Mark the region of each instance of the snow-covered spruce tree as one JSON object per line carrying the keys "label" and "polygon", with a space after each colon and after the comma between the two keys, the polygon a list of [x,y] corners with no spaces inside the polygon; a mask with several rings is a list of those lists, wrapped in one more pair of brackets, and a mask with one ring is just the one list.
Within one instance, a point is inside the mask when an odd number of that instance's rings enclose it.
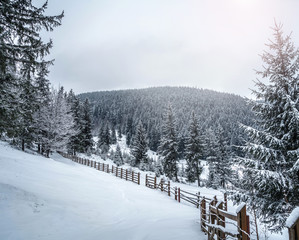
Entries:
{"label": "snow-covered spruce tree", "polygon": [[36,77],[34,83],[35,90],[36,94],[36,100],[37,110],[33,113],[34,129],[34,138],[36,143],[38,147],[38,153],[42,153],[43,138],[45,137],[45,133],[43,129],[42,128],[42,123],[43,119],[41,111],[42,107],[49,104],[50,98],[50,84],[48,79],[47,78],[48,71],[47,69],[43,69],[43,71],[39,72]]}
{"label": "snow-covered spruce tree", "polygon": [[113,162],[118,166],[123,165],[124,162],[121,150],[119,144],[117,144],[116,150],[113,157]]}
{"label": "snow-covered spruce tree", "polygon": [[112,123],[111,126],[111,144],[116,144],[117,140],[116,131],[115,126],[116,125]]}
{"label": "snow-covered spruce tree", "polygon": [[231,165],[232,163],[231,158],[229,152],[227,140],[225,137],[223,128],[219,124],[215,130],[211,130],[211,129],[207,131],[207,149],[209,149],[209,157],[206,158],[209,164],[209,172],[207,184],[208,187],[218,188],[220,187],[225,189],[228,182],[229,182],[232,175]]}
{"label": "snow-covered spruce tree", "polygon": [[187,167],[185,171],[186,171],[187,179],[189,182],[193,182],[198,181],[198,186],[200,186],[200,176],[203,170],[203,168],[201,165],[200,161],[203,157],[204,145],[204,141],[202,138],[200,134],[198,125],[198,121],[194,113],[192,111],[192,115],[189,128],[189,136],[187,137],[186,144],[185,156],[187,161]]}
{"label": "snow-covered spruce tree", "polygon": [[107,122],[106,124],[101,126],[100,131],[98,137],[99,138],[98,141],[97,146],[99,150],[100,150],[102,154],[104,154],[108,153],[110,147],[111,141],[111,137],[109,127]]}
{"label": "snow-covered spruce tree", "polygon": [[208,176],[207,183],[206,182],[207,187],[211,187],[215,189],[219,188],[219,174],[218,176],[219,168],[219,162],[217,157],[219,154],[219,147],[218,140],[213,129],[209,128],[210,129],[207,129],[205,133],[206,153],[206,158],[208,165],[209,172]]}
{"label": "snow-covered spruce tree", "polygon": [[252,207],[259,206],[255,209],[258,217],[269,226],[271,231],[280,231],[284,227],[286,218],[293,208],[299,204],[299,90],[299,50],[295,48],[290,36],[285,36],[282,31],[282,24],[275,24],[273,29],[274,33],[274,40],[268,44],[269,50],[263,53],[261,56],[264,63],[263,71],[257,71],[258,75],[265,79],[268,84],[264,83],[259,80],[256,82],[257,90],[252,91],[258,100],[250,102],[253,106],[252,110],[258,118],[259,128],[255,128],[243,126],[249,136],[249,140],[243,149],[247,155],[241,161],[245,168],[241,184],[240,192],[234,196],[235,200],[240,201],[247,201]]}
{"label": "snow-covered spruce tree", "polygon": [[78,134],[74,128],[74,119],[72,114],[70,110],[70,106],[68,105],[65,97],[63,88],[60,88],[59,91],[52,89],[50,97],[50,101],[48,105],[43,106],[41,109],[41,115],[43,119],[41,122],[42,124],[42,128],[45,133],[43,139],[43,144],[45,155],[49,156],[50,152],[54,150],[65,150],[66,147],[70,139],[73,135]]}
{"label": "snow-covered spruce tree", "polygon": [[122,136],[122,133],[121,126],[119,123],[117,130],[117,136],[118,140],[121,140]]}
{"label": "snow-covered spruce tree", "polygon": [[178,171],[177,165],[178,161],[178,151],[177,134],[175,117],[171,106],[169,106],[167,111],[164,117],[164,120],[162,128],[162,135],[160,144],[158,150],[160,154],[161,154],[163,158],[162,163],[163,166],[163,170],[166,176],[171,179],[175,178],[176,181],[178,181],[177,173]]}
{"label": "snow-covered spruce tree", "polygon": [[76,153],[81,151],[82,147],[81,146],[81,142],[82,138],[81,133],[81,121],[82,117],[80,103],[79,99],[77,98],[72,90],[70,90],[69,94],[68,92],[67,100],[68,104],[70,107],[74,120],[74,129],[75,129],[77,133],[72,136],[71,137],[68,144],[68,152],[71,154],[76,155]]}
{"label": "snow-covered spruce tree", "polygon": [[83,104],[82,107],[82,112],[81,129],[80,133],[81,135],[81,147],[82,147],[81,151],[86,153],[86,152],[92,148],[93,144],[91,129],[91,124],[90,109],[90,105],[88,99],[86,99]]}
{"label": "snow-covered spruce tree", "polygon": [[224,131],[224,129],[219,125],[216,130],[216,134],[218,145],[217,149],[218,151],[217,155],[218,161],[218,165],[216,174],[218,175],[218,185],[224,189],[226,189],[227,183],[231,182],[232,172],[232,167],[231,169],[232,162],[228,141],[225,136]]}
{"label": "snow-covered spruce tree", "polygon": [[125,132],[126,136],[126,142],[127,146],[130,146],[133,134],[133,121],[132,117],[129,117],[127,120]]}
{"label": "snow-covered spruce tree", "polygon": [[[23,140],[28,139],[29,127],[31,127],[33,109],[29,110],[28,105],[21,108],[17,107],[18,103],[21,105],[22,101],[26,102],[29,98],[23,99],[26,94],[21,94],[26,92],[29,85],[33,85],[33,80],[35,76],[43,72],[53,62],[44,60],[44,57],[48,54],[52,46],[52,41],[44,43],[41,38],[39,32],[44,29],[51,32],[53,28],[60,25],[63,14],[56,16],[45,16],[44,13],[47,7],[47,2],[40,8],[33,6],[31,1],[17,1],[7,0],[0,2],[0,14],[1,18],[0,25],[0,133],[5,133],[12,137],[22,138]],[[30,126],[19,126],[18,121],[21,114],[23,123],[30,123]],[[25,112],[31,115],[25,115]]]}
{"label": "snow-covered spruce tree", "polygon": [[33,114],[38,108],[36,101],[35,89],[30,78],[22,78],[21,81],[19,95],[19,102],[15,105],[17,105],[18,112],[16,121],[17,123],[15,127],[16,132],[14,136],[20,140],[21,148],[24,152],[25,148],[25,143],[29,147],[33,141],[34,137],[34,127]]}
{"label": "snow-covered spruce tree", "polygon": [[133,140],[131,146],[131,153],[133,157],[133,161],[131,165],[140,167],[144,168],[141,170],[145,170],[147,168],[148,160],[147,152],[148,148],[146,136],[146,132],[141,121],[140,121],[137,126]]}

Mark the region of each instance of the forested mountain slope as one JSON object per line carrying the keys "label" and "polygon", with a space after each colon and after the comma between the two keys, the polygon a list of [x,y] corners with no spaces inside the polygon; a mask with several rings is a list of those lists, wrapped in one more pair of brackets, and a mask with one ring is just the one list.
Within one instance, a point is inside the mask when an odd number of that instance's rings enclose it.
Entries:
{"label": "forested mountain slope", "polygon": [[171,105],[175,113],[180,142],[180,148],[184,150],[184,139],[187,133],[190,117],[193,110],[198,117],[200,127],[203,133],[212,131],[215,132],[217,128],[222,127],[230,145],[237,145],[241,144],[244,135],[239,128],[239,122],[248,125],[252,125],[253,117],[245,99],[234,94],[222,93],[210,90],[186,87],[157,87],[153,88],[112,91],[104,91],[80,94],[79,98],[83,99],[88,98],[92,107],[93,125],[95,135],[103,124],[108,124],[113,128],[119,129],[122,133],[128,135],[128,144],[134,133],[140,119],[146,128],[149,141],[149,147],[153,150],[157,150],[160,138],[162,119],[167,107]]}

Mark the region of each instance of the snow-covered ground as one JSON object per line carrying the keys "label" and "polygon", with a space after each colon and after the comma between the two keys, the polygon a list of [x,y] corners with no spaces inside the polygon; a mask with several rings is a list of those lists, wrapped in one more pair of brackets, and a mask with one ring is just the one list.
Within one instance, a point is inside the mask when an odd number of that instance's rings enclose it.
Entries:
{"label": "snow-covered ground", "polygon": [[[19,239],[41,239],[45,240],[56,239],[137,239],[208,239],[200,230],[199,219],[199,211],[185,203],[179,204],[173,199],[160,192],[149,189],[144,186],[145,174],[154,174],[147,172],[141,172],[141,186],[137,185],[85,166],[77,164],[56,154],[52,155],[50,159],[12,149],[6,142],[0,142],[0,239],[10,240]],[[224,196],[220,191],[204,188],[199,188],[194,185],[171,183],[172,186],[177,186],[194,193],[200,191],[202,195],[209,197],[217,196],[220,200]],[[277,234],[268,235],[270,240],[288,239],[287,230],[283,235]],[[88,158],[101,162],[113,164],[111,160],[104,160],[95,154]],[[229,201],[229,210],[234,212],[236,208]],[[128,164],[123,168],[131,168]],[[260,240],[266,238],[262,235]],[[261,230],[260,235],[264,234]]]}
{"label": "snow-covered ground", "polygon": [[198,211],[186,205],[179,204],[162,193],[123,180],[106,173],[97,171],[91,168],[74,163],[55,154],[49,159],[36,155],[26,153],[13,149],[5,143],[0,141],[0,239],[6,240],[47,239],[64,240],[87,239],[113,239],[117,240],[122,239],[134,240],[145,239],[206,239],[205,235],[200,230],[200,226],[198,222]]}

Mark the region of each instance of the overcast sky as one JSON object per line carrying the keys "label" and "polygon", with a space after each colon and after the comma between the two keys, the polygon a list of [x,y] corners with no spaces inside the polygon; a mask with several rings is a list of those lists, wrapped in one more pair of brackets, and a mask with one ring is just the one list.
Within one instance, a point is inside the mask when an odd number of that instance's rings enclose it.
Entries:
{"label": "overcast sky", "polygon": [[[49,34],[44,34],[45,39],[52,38],[55,43],[49,58],[55,58],[55,65],[50,68],[50,80],[55,86],[62,85],[68,90],[72,89],[77,93],[102,90],[141,88],[153,86],[188,86],[211,89],[224,92],[228,92],[250,97],[250,88],[254,88],[253,80],[256,78],[254,69],[261,69],[261,61],[259,55],[266,49],[265,45],[272,36],[272,32],[270,28],[274,23],[274,19],[284,24],[285,33],[292,32],[292,39],[299,47],[299,0],[123,0],[49,0],[48,10],[47,14],[59,14],[63,9],[66,13],[61,25]],[[36,0],[37,5],[44,1]]]}

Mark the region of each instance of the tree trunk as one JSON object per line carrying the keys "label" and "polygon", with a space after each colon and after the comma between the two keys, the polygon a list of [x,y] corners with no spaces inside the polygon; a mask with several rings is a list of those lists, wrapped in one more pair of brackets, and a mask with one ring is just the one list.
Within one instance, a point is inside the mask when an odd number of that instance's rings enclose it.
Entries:
{"label": "tree trunk", "polygon": [[257,240],[259,240],[259,236],[258,229],[257,220],[255,208],[253,208],[254,217],[256,230]]}
{"label": "tree trunk", "polygon": [[22,140],[22,151],[26,150],[25,149],[25,142],[23,138]]}
{"label": "tree trunk", "polygon": [[38,144],[38,153],[41,153],[41,146],[42,145]]}
{"label": "tree trunk", "polygon": [[200,179],[199,168],[198,164],[200,163],[197,163],[197,166],[196,171],[197,175],[198,187],[200,187]]}

